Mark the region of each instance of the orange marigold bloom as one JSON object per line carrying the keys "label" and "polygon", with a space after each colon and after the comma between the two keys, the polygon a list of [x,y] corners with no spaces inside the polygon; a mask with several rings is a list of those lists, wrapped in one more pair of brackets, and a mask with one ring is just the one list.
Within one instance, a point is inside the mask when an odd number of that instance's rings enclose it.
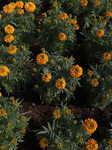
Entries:
{"label": "orange marigold bloom", "polygon": [[58,36],[58,38],[62,41],[66,39],[66,35],[64,33],[60,33]]}
{"label": "orange marigold bloom", "polygon": [[108,142],[111,147],[112,147],[112,139],[108,139],[110,140]]}
{"label": "orange marigold bloom", "polygon": [[87,0],[81,0],[80,3],[80,5],[84,7],[85,6],[87,6],[88,2]]}
{"label": "orange marigold bloom", "polygon": [[54,110],[53,114],[56,119],[60,117],[61,117],[60,112],[60,110]]}
{"label": "orange marigold bloom", "polygon": [[46,149],[44,148],[46,147],[50,147],[48,145],[49,143],[47,139],[45,138],[43,138],[40,142],[41,149],[42,148]]}
{"label": "orange marigold bloom", "polygon": [[96,33],[97,38],[98,37],[102,37],[104,35],[104,31],[102,30],[98,30]]}
{"label": "orange marigold bloom", "polygon": [[68,17],[67,13],[64,13],[64,12],[60,14],[59,17],[61,20],[64,20],[68,18]]}
{"label": "orange marigold bloom", "polygon": [[74,27],[75,30],[79,30],[79,25],[77,24],[75,24]]}
{"label": "orange marigold bloom", "polygon": [[87,74],[90,76],[94,75],[93,74],[93,71],[89,70]]}
{"label": "orange marigold bloom", "polygon": [[66,83],[64,79],[65,78],[60,78],[62,79],[58,79],[55,84],[56,88],[59,89],[64,89],[66,85]]}
{"label": "orange marigold bloom", "polygon": [[3,150],[5,149],[5,145],[2,145],[1,148]]}
{"label": "orange marigold bloom", "polygon": [[0,20],[2,16],[0,13]]}
{"label": "orange marigold bloom", "polygon": [[9,5],[10,5],[14,8],[13,9],[17,6],[16,5],[14,2],[10,2]]}
{"label": "orange marigold bloom", "polygon": [[103,20],[105,21],[101,23],[104,25],[107,23],[107,20]]}
{"label": "orange marigold bloom", "polygon": [[34,3],[30,2],[26,3],[24,7],[26,11],[31,12],[32,12],[36,9],[36,5]]}
{"label": "orange marigold bloom", "polygon": [[24,13],[24,9],[21,9],[21,8],[17,10],[17,13],[20,15]]}
{"label": "orange marigold bloom", "polygon": [[13,8],[12,5],[8,4],[10,5],[5,5],[3,8],[4,13],[8,14],[13,12]]}
{"label": "orange marigold bloom", "polygon": [[24,4],[22,1],[17,1],[16,3],[16,7],[19,8],[23,8]]}
{"label": "orange marigold bloom", "polygon": [[59,6],[57,5],[59,4],[55,3],[53,5],[55,8]]}
{"label": "orange marigold bloom", "polygon": [[14,45],[10,45],[12,46],[9,46],[8,50],[7,48],[8,53],[12,55],[16,53],[17,51],[17,47]]}
{"label": "orange marigold bloom", "polygon": [[110,59],[111,55],[111,54],[105,52],[102,56],[102,58],[106,60]]}
{"label": "orange marigold bloom", "polygon": [[84,129],[90,134],[94,133],[98,126],[97,122],[93,119],[91,118],[89,118],[85,120],[83,124]]}
{"label": "orange marigold bloom", "polygon": [[112,12],[111,11],[107,11],[106,13],[106,17],[112,17]]}
{"label": "orange marigold bloom", "polygon": [[97,1],[94,2],[95,7],[96,6],[100,5],[100,1],[95,0]]}
{"label": "orange marigold bloom", "polygon": [[25,133],[26,131],[26,129],[22,129],[21,132],[21,133]]}
{"label": "orange marigold bloom", "polygon": [[98,145],[96,140],[92,139],[90,139],[87,141],[86,148],[88,150],[97,150],[98,149]]}
{"label": "orange marigold bloom", "polygon": [[0,76],[2,76],[3,77],[8,75],[10,71],[9,70],[6,66],[0,66]]}
{"label": "orange marigold bloom", "polygon": [[71,20],[72,24],[76,24],[77,22],[77,20],[75,19],[73,19]]}
{"label": "orange marigold bloom", "polygon": [[14,137],[12,140],[12,143],[16,143],[17,141],[16,137],[15,139]]}
{"label": "orange marigold bloom", "polygon": [[15,30],[13,26],[11,25],[6,25],[4,28],[4,32],[8,34],[12,34],[14,31]]}
{"label": "orange marigold bloom", "polygon": [[66,112],[66,114],[69,114],[67,115],[71,114],[71,109],[67,109]]}
{"label": "orange marigold bloom", "polygon": [[25,120],[25,116],[22,116],[21,119],[23,122]]}
{"label": "orange marigold bloom", "polygon": [[99,83],[97,79],[95,78],[91,80],[91,85],[94,87],[96,87]]}
{"label": "orange marigold bloom", "polygon": [[4,41],[8,43],[13,41],[14,40],[14,36],[10,35],[6,35],[4,38]]}
{"label": "orange marigold bloom", "polygon": [[0,109],[0,116],[4,116],[8,114],[7,113],[6,114],[4,109]]}
{"label": "orange marigold bloom", "polygon": [[44,75],[43,73],[42,80],[42,81],[47,82],[49,82],[51,78],[51,75],[49,73],[45,73]]}
{"label": "orange marigold bloom", "polygon": [[81,143],[83,143],[84,139],[83,141],[83,138],[80,138],[79,141]]}
{"label": "orange marigold bloom", "polygon": [[78,78],[82,75],[83,71],[81,67],[78,65],[74,65],[76,66],[72,66],[70,70],[70,73],[73,77]]}
{"label": "orange marigold bloom", "polygon": [[103,101],[107,102],[109,100],[107,99],[109,98],[105,97],[104,96]]}
{"label": "orange marigold bloom", "polygon": [[18,103],[17,101],[13,101],[12,104],[16,106]]}
{"label": "orange marigold bloom", "polygon": [[36,62],[38,64],[44,64],[48,62],[48,55],[44,54],[45,53],[41,53],[37,55]]}

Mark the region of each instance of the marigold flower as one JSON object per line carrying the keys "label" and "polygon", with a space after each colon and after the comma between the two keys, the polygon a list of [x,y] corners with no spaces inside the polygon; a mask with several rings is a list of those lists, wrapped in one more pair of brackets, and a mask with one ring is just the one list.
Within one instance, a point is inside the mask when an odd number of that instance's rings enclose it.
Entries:
{"label": "marigold flower", "polygon": [[7,126],[11,126],[11,125],[10,121],[7,125]]}
{"label": "marigold flower", "polygon": [[42,80],[42,81],[47,82],[49,82],[51,78],[51,74],[47,73],[45,73],[44,75],[43,73]]}
{"label": "marigold flower", "polygon": [[33,72],[34,70],[36,73],[37,69],[38,68],[33,68]]}
{"label": "marigold flower", "polygon": [[75,60],[75,59],[72,55],[71,58],[74,62]]}
{"label": "marigold flower", "polygon": [[106,17],[112,17],[112,12],[111,11],[107,11],[106,13]]}
{"label": "marigold flower", "polygon": [[83,143],[84,139],[83,141],[83,138],[80,138],[79,141],[81,143]]}
{"label": "marigold flower", "polygon": [[5,145],[2,145],[1,148],[3,150],[5,150]]}
{"label": "marigold flower", "polygon": [[0,109],[0,116],[4,116],[8,114],[7,113],[6,114],[4,109]]}
{"label": "marigold flower", "polygon": [[54,22],[57,23],[57,19],[54,19]]}
{"label": "marigold flower", "polygon": [[14,137],[12,140],[12,143],[16,143],[17,141],[16,137],[15,139]]}
{"label": "marigold flower", "polygon": [[12,104],[16,106],[18,103],[17,101],[13,101]]}
{"label": "marigold flower", "polygon": [[39,86],[37,85],[35,85],[35,88],[39,88]]}
{"label": "marigold flower", "polygon": [[51,20],[49,19],[46,21],[49,23],[51,23]]}
{"label": "marigold flower", "polygon": [[57,5],[59,4],[55,3],[53,5],[55,8],[59,6]]}
{"label": "marigold flower", "polygon": [[26,67],[28,64],[28,62],[25,61],[24,64]]}
{"label": "marigold flower", "polygon": [[77,122],[77,120],[73,120],[73,123],[76,124]]}
{"label": "marigold flower", "polygon": [[45,53],[41,53],[37,55],[36,62],[38,64],[44,64],[48,62],[48,55],[44,54]]}
{"label": "marigold flower", "polygon": [[67,13],[64,13],[64,12],[60,14],[59,17],[61,20],[64,20],[68,18],[68,17]]}
{"label": "marigold flower", "polygon": [[2,16],[0,13],[0,20]]}
{"label": "marigold flower", "polygon": [[17,47],[14,45],[10,45],[12,46],[9,46],[8,50],[7,48],[8,53],[12,55],[16,53],[17,51]]}
{"label": "marigold flower", "polygon": [[96,142],[94,139],[90,139],[87,141],[86,148],[88,150],[97,150],[98,148],[97,140]]}
{"label": "marigold flower", "polygon": [[75,30],[79,30],[79,25],[77,24],[75,24],[74,27]]}
{"label": "marigold flower", "polygon": [[69,20],[66,22],[69,24],[71,24],[71,21]]}
{"label": "marigold flower", "polygon": [[4,32],[8,34],[12,34],[14,31],[15,30],[13,26],[11,25],[6,25],[4,28]]}
{"label": "marigold flower", "polygon": [[8,14],[13,12],[13,6],[9,4],[10,5],[5,5],[3,8],[4,13]]}
{"label": "marigold flower", "polygon": [[46,147],[50,147],[48,145],[49,143],[47,139],[45,138],[43,138],[40,142],[41,149],[42,148],[46,149],[44,148]]}
{"label": "marigold flower", "polygon": [[111,147],[112,147],[112,139],[108,139],[110,140],[108,142]]}
{"label": "marigold flower", "polygon": [[13,95],[12,97],[11,95],[10,100],[14,100],[15,99]]}
{"label": "marigold flower", "polygon": [[90,76],[92,76],[94,74],[93,71],[89,70],[87,74]]}
{"label": "marigold flower", "polygon": [[98,37],[102,37],[104,35],[104,31],[102,30],[98,30],[96,33],[97,38]]}
{"label": "marigold flower", "polygon": [[0,96],[1,98],[2,94],[0,91]]}
{"label": "marigold flower", "polygon": [[26,11],[31,12],[35,11],[36,7],[36,5],[34,3],[30,2],[27,3],[26,2],[24,7]]}
{"label": "marigold flower", "polygon": [[102,24],[105,25],[107,22],[107,20],[104,20]]}
{"label": "marigold flower", "polygon": [[98,20],[99,19],[94,19],[94,22],[97,22]]}
{"label": "marigold flower", "polygon": [[91,85],[94,87],[96,87],[99,83],[97,79],[95,78],[91,80]]}
{"label": "marigold flower", "polygon": [[108,91],[110,92],[108,93],[112,94],[112,89]]}
{"label": "marigold flower", "polygon": [[25,133],[26,131],[27,130],[23,129],[22,128],[21,133]]}
{"label": "marigold flower", "polygon": [[100,1],[95,0],[97,1],[94,2],[95,7],[96,6],[100,5]]}
{"label": "marigold flower", "polygon": [[61,117],[60,112],[60,110],[54,110],[53,114],[56,119],[60,117]]}
{"label": "marigold flower", "polygon": [[10,35],[6,35],[4,38],[4,41],[8,43],[12,42],[14,40],[14,36]]}
{"label": "marigold flower", "polygon": [[14,8],[13,9],[17,6],[16,5],[14,2],[10,2],[9,5],[10,5]]}
{"label": "marigold flower", "polygon": [[76,66],[72,66],[70,70],[70,73],[73,77],[78,78],[82,75],[83,71],[81,67],[78,65],[74,65]]}
{"label": "marigold flower", "polygon": [[24,13],[24,9],[21,9],[21,8],[17,10],[17,13],[20,15]]}
{"label": "marigold flower", "polygon": [[87,0],[81,0],[80,3],[80,5],[84,7],[85,6],[87,6],[88,2]]}
{"label": "marigold flower", "polygon": [[62,143],[58,143],[57,145],[58,147],[62,147]]}
{"label": "marigold flower", "polygon": [[105,97],[104,96],[103,101],[107,102],[109,100],[107,99],[109,98]]}
{"label": "marigold flower", "polygon": [[8,75],[10,71],[9,70],[6,66],[0,66],[0,76],[2,76],[3,77]]}
{"label": "marigold flower", "polygon": [[70,86],[71,91],[73,88],[73,86]]}
{"label": "marigold flower", "polygon": [[64,79],[62,78],[60,79],[58,79],[55,84],[56,88],[59,89],[64,89],[66,85],[66,83]]}
{"label": "marigold flower", "polygon": [[77,22],[77,20],[76,19],[72,19],[71,21],[73,25],[74,23],[74,26]]}
{"label": "marigold flower", "polygon": [[94,133],[98,126],[97,122],[93,119],[91,118],[89,118],[85,120],[83,124],[84,129],[90,134]]}
{"label": "marigold flower", "polygon": [[25,116],[22,116],[21,119],[23,122],[25,120]]}
{"label": "marigold flower", "polygon": [[23,8],[24,4],[22,1],[18,1],[15,3],[17,8]]}
{"label": "marigold flower", "polygon": [[106,60],[110,59],[111,55],[110,54],[105,52],[102,56],[102,58]]}
{"label": "marigold flower", "polygon": [[66,109],[66,114],[69,114],[67,115],[71,114],[71,109]]}
{"label": "marigold flower", "polygon": [[62,41],[66,39],[66,35],[64,33],[60,33],[58,36],[58,38]]}

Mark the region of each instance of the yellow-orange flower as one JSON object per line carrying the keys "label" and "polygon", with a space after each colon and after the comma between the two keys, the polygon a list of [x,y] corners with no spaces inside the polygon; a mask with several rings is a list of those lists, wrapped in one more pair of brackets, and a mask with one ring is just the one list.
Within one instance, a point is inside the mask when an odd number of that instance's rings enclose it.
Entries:
{"label": "yellow-orange flower", "polygon": [[58,36],[58,38],[62,41],[66,39],[66,35],[64,33],[60,33]]}
{"label": "yellow-orange flower", "polygon": [[13,95],[12,97],[11,95],[10,100],[14,100],[15,99]]}
{"label": "yellow-orange flower", "polygon": [[84,129],[90,134],[94,133],[98,126],[97,122],[93,119],[91,118],[89,118],[85,120],[83,124]]}
{"label": "yellow-orange flower", "polygon": [[11,125],[10,121],[7,125],[7,126],[11,126]]}
{"label": "yellow-orange flower", "polygon": [[23,8],[24,4],[22,1],[17,1],[16,3],[16,7],[19,8]]}
{"label": "yellow-orange flower", "polygon": [[26,131],[27,130],[23,129],[22,128],[21,133],[25,133]]}
{"label": "yellow-orange flower", "polygon": [[7,113],[6,114],[4,109],[0,109],[0,116],[4,116],[8,114]]}
{"label": "yellow-orange flower", "polygon": [[60,78],[62,79],[58,79],[55,84],[56,88],[59,89],[64,89],[66,85],[66,83],[64,79],[65,78]]}
{"label": "yellow-orange flower", "polygon": [[20,15],[24,13],[24,9],[21,9],[21,8],[17,10],[17,13]]}
{"label": "yellow-orange flower", "polygon": [[0,96],[1,98],[2,94],[0,91]]}
{"label": "yellow-orange flower", "polygon": [[106,17],[112,17],[112,12],[111,11],[107,11],[106,13]]}
{"label": "yellow-orange flower", "polygon": [[58,143],[57,145],[58,147],[62,147],[62,143]]}
{"label": "yellow-orange flower", "polygon": [[60,14],[59,17],[61,20],[64,20],[68,18],[68,17],[67,13],[64,13],[64,12]]}
{"label": "yellow-orange flower", "polygon": [[102,56],[102,58],[106,60],[110,59],[111,55],[111,54],[105,52]]}
{"label": "yellow-orange flower", "polygon": [[82,75],[83,71],[83,69],[78,65],[74,65],[76,66],[72,66],[70,70],[70,73],[73,77],[78,78]]}
{"label": "yellow-orange flower", "polygon": [[25,120],[25,116],[22,116],[21,119],[23,122]]}
{"label": "yellow-orange flower", "polygon": [[40,142],[41,149],[42,148],[46,149],[44,148],[46,147],[50,147],[48,145],[49,143],[47,139],[45,138],[43,138]]}
{"label": "yellow-orange flower", "polygon": [[5,150],[5,145],[2,145],[1,148],[3,150]]}
{"label": "yellow-orange flower", "polygon": [[17,6],[16,5],[14,2],[10,2],[9,5],[10,5],[14,8],[13,9]]}
{"label": "yellow-orange flower", "polygon": [[14,36],[10,35],[6,35],[4,38],[4,41],[8,43],[13,41],[14,40]]}
{"label": "yellow-orange flower", "polygon": [[108,139],[110,140],[108,142],[111,147],[112,147],[112,139]]}
{"label": "yellow-orange flower", "polygon": [[42,80],[42,81],[47,82],[49,82],[51,78],[51,74],[47,73],[45,73],[44,75],[43,73]]}
{"label": "yellow-orange flower", "polygon": [[93,71],[89,70],[87,74],[90,76],[94,75],[93,74]]}
{"label": "yellow-orange flower", "polygon": [[2,16],[0,13],[0,20]]}
{"label": "yellow-orange flower", "polygon": [[79,25],[77,24],[75,24],[74,27],[75,30],[79,30]]}
{"label": "yellow-orange flower", "polygon": [[81,0],[80,3],[80,5],[84,7],[85,6],[87,6],[88,2],[87,0]]}
{"label": "yellow-orange flower", "polygon": [[4,32],[8,34],[12,34],[14,31],[15,30],[13,26],[11,25],[6,25],[4,28]]}
{"label": "yellow-orange flower", "polygon": [[12,5],[8,4],[10,5],[5,5],[3,8],[4,13],[8,14],[13,12],[13,8]]}
{"label": "yellow-orange flower", "polygon": [[0,66],[0,76],[2,76],[3,77],[8,75],[10,71],[9,70],[6,66]]}
{"label": "yellow-orange flower", "polygon": [[16,106],[18,103],[17,101],[13,101],[12,104]]}
{"label": "yellow-orange flower", "polygon": [[104,26],[107,22],[107,20],[104,20],[102,23]]}
{"label": "yellow-orange flower", "polygon": [[36,62],[38,64],[44,64],[48,62],[48,55],[44,54],[45,53],[41,53],[37,55]]}
{"label": "yellow-orange flower", "polygon": [[60,112],[60,110],[54,110],[53,114],[56,119],[60,117],[61,117]]}
{"label": "yellow-orange flower", "polygon": [[30,2],[24,4],[26,5],[24,6],[25,10],[29,12],[32,12],[36,9],[36,5],[34,3]]}
{"label": "yellow-orange flower", "polygon": [[94,139],[90,139],[87,141],[86,148],[88,150],[97,150],[98,148],[97,140],[96,142]]}
{"label": "yellow-orange flower", "polygon": [[17,47],[14,45],[10,45],[12,46],[9,46],[8,50],[7,48],[8,53],[12,55],[16,53],[17,51]]}
{"label": "yellow-orange flower", "polygon": [[79,141],[81,143],[83,143],[84,139],[83,141],[83,138],[80,138]]}
{"label": "yellow-orange flower", "polygon": [[107,99],[109,98],[105,97],[104,96],[103,101],[107,102],[109,100]]}
{"label": "yellow-orange flower", "polygon": [[71,114],[71,109],[66,109],[66,114],[69,114],[67,115]]}
{"label": "yellow-orange flower", "polygon": [[95,78],[91,80],[91,85],[94,87],[96,87],[99,83],[97,79]]}
{"label": "yellow-orange flower", "polygon": [[77,20],[75,19],[73,19],[71,20],[72,24],[76,24],[77,22]]}
{"label": "yellow-orange flower", "polygon": [[12,140],[12,143],[16,143],[17,141],[16,137],[15,139],[14,137]]}
{"label": "yellow-orange flower", "polygon": [[98,30],[96,33],[97,38],[98,37],[102,37],[104,35],[104,31],[102,30]]}
{"label": "yellow-orange flower", "polygon": [[95,0],[97,1],[94,2],[95,7],[96,6],[100,5],[100,1]]}

